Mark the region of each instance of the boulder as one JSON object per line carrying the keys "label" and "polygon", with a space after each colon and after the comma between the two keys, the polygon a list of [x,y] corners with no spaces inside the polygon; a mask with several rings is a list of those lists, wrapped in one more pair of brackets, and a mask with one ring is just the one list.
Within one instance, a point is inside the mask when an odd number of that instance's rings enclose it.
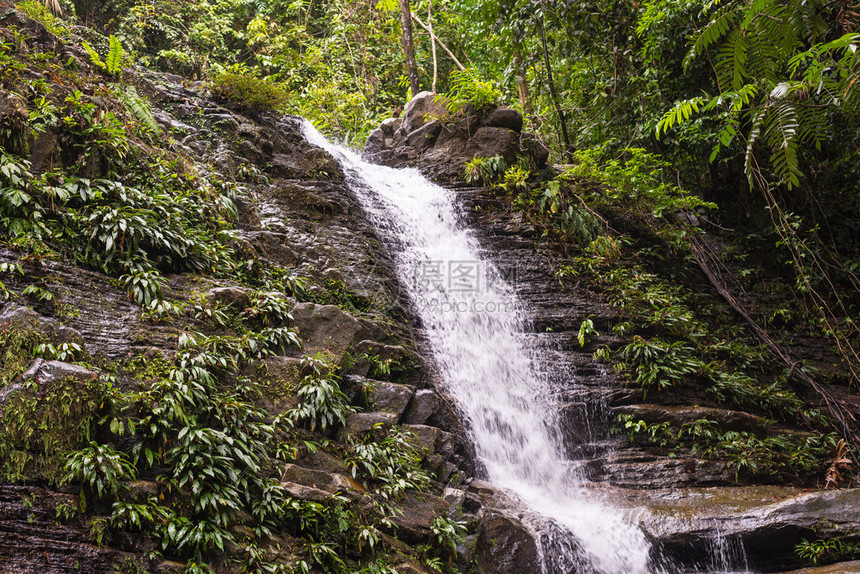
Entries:
{"label": "boulder", "polygon": [[398,421],[402,416],[406,409],[415,392],[415,388],[411,386],[377,381],[374,382],[370,396],[373,405],[377,410],[395,414]]}
{"label": "boulder", "polygon": [[350,435],[356,435],[367,432],[373,429],[380,424],[381,428],[386,431],[396,422],[397,416],[391,413],[375,412],[369,413],[350,413],[347,417],[347,421],[339,436],[343,438]]}
{"label": "boulder", "polygon": [[303,500],[308,500],[318,502],[324,501],[334,494],[324,490],[287,481],[284,481],[279,484],[291,497]]}
{"label": "boulder", "polygon": [[425,124],[421,127],[409,133],[406,137],[406,145],[411,147],[419,153],[432,146],[436,139],[442,131],[442,123],[436,119]]}
{"label": "boulder", "polygon": [[71,379],[82,383],[94,380],[98,378],[98,373],[80,366],[60,361],[47,361],[43,359],[35,359],[29,368],[25,372],[21,374],[16,382],[21,381],[21,382],[33,379],[41,387],[45,387]]}
{"label": "boulder", "polygon": [[401,126],[403,122],[403,118],[388,118],[381,123],[378,129],[380,129],[386,138],[392,138],[394,134]]}
{"label": "boulder", "polygon": [[428,425],[437,427],[454,433],[459,427],[457,416],[453,409],[445,399],[435,391],[430,389],[419,389],[414,395],[408,408],[401,419],[404,424],[415,425]]}
{"label": "boulder", "polygon": [[505,128],[520,133],[523,126],[523,118],[521,113],[513,109],[505,107],[498,107],[488,115],[485,121],[487,126],[494,127]]}
{"label": "boulder", "polygon": [[[363,488],[356,480],[342,474],[307,468],[293,464],[285,464],[281,479],[281,483],[290,483],[323,491],[330,495],[337,493],[343,493],[349,495],[365,492]],[[311,491],[305,492],[309,495],[315,494]]]}
{"label": "boulder", "polygon": [[387,149],[387,146],[385,134],[381,128],[376,129],[372,130],[368,136],[363,149],[363,157],[373,157]]}
{"label": "boulder", "polygon": [[398,528],[398,538],[410,543],[422,543],[428,541],[431,535],[431,528],[437,516],[446,516],[450,508],[449,503],[437,496],[425,493],[408,492],[404,499],[398,501],[397,508],[403,512],[390,519]]}
{"label": "boulder", "polygon": [[540,556],[535,538],[520,521],[495,511],[487,511],[478,526],[476,549],[476,574],[519,574],[536,571],[537,566],[540,562]]}
{"label": "boulder", "polygon": [[335,305],[320,305],[313,303],[298,303],[292,311],[294,322],[303,344],[302,354],[313,356],[318,353],[325,353],[331,355],[334,360],[339,363],[351,347],[362,340],[375,338],[383,334],[379,328],[371,322],[357,319]]}
{"label": "boulder", "polygon": [[431,453],[436,451],[443,439],[443,431],[438,428],[421,424],[405,424],[401,427],[415,436],[413,442],[419,449],[424,449]]}
{"label": "boulder", "polygon": [[228,286],[224,287],[219,287],[211,289],[206,293],[206,299],[211,302],[218,305],[230,308],[235,311],[240,312],[250,306],[251,302],[250,295],[252,291],[251,289],[234,286]]}
{"label": "boulder", "polygon": [[475,133],[469,141],[474,150],[471,155],[485,157],[502,156],[509,165],[515,164],[519,148],[519,135],[515,132],[509,129],[501,127],[481,127]]}
{"label": "boulder", "polygon": [[[693,496],[674,507],[664,501],[657,501],[657,512],[642,526],[663,555],[679,562],[692,556],[706,553],[716,538],[743,545],[750,570],[769,571],[787,570],[801,567],[804,563],[793,550],[803,539],[811,540],[850,536],[860,530],[860,489],[800,493],[775,503],[762,503],[763,497],[754,498],[750,495],[769,487],[747,488],[750,500],[739,503],[727,497],[720,497],[717,492],[708,492],[706,496]],[[726,512],[732,505],[736,506],[734,512]]]}
{"label": "boulder", "polygon": [[444,100],[437,102],[437,95],[431,92],[423,91],[418,94],[411,99],[404,110],[403,116],[402,127],[407,135],[408,134],[422,127],[426,122],[445,117],[449,114],[444,104]]}

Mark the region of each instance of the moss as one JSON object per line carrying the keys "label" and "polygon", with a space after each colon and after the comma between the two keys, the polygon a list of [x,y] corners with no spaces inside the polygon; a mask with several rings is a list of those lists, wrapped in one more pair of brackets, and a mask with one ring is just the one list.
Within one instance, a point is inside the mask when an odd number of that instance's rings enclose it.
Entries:
{"label": "moss", "polygon": [[0,387],[7,385],[13,378],[25,370],[31,362],[34,348],[45,341],[43,335],[34,331],[22,331],[15,329],[0,330]]}
{"label": "moss", "polygon": [[27,381],[19,391],[13,391],[7,399],[0,417],[0,456],[5,462],[2,472],[7,480],[14,481],[40,479],[55,483],[60,480],[66,454],[82,446],[89,439],[99,411],[103,408],[109,397],[109,386],[99,379],[84,380],[76,377],[68,377],[40,388],[34,380]]}

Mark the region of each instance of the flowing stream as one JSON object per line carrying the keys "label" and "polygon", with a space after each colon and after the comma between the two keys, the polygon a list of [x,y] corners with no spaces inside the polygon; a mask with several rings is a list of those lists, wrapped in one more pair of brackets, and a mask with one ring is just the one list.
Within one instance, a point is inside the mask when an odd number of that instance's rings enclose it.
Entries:
{"label": "flowing stream", "polygon": [[447,392],[455,398],[464,417],[481,466],[491,484],[505,490],[531,510],[523,519],[538,539],[544,574],[579,572],[642,574],[663,571],[649,560],[650,546],[641,530],[600,497],[563,455],[555,406],[551,402],[547,379],[538,373],[539,351],[529,353],[523,339],[529,325],[527,310],[521,309],[511,286],[483,254],[474,236],[464,224],[450,192],[426,179],[416,170],[391,168],[364,163],[353,151],[331,144],[307,121],[304,128],[307,139],[338,158],[355,193],[394,255],[397,271],[418,313]]}

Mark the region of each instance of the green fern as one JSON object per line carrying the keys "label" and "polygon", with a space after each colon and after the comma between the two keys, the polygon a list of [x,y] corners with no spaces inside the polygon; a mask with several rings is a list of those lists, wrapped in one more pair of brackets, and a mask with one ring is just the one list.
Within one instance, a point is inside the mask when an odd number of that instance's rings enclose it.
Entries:
{"label": "green fern", "polygon": [[728,34],[738,17],[737,8],[727,6],[718,11],[715,16],[708,25],[703,28],[694,38],[693,44],[688,54],[684,59],[683,64],[685,71],[693,59],[706,52],[708,48],[721,40],[724,36]]}
{"label": "green fern", "polygon": [[106,58],[106,69],[109,74],[116,76],[121,73],[126,54],[119,40],[115,36],[111,35],[109,39],[109,51]]}
{"label": "green fern", "polygon": [[92,64],[98,68],[104,71],[107,69],[105,63],[101,59],[100,55],[86,42],[82,42],[82,46],[88,54],[90,58]]}
{"label": "green fern", "polygon": [[113,34],[109,38],[109,51],[104,61],[100,56],[96,50],[85,41],[81,44],[88,54],[93,65],[102,71],[114,76],[118,76],[122,71],[126,54],[119,40]]}
{"label": "green fern", "polygon": [[658,138],[661,133],[665,133],[676,124],[680,125],[686,122],[695,114],[699,113],[700,107],[706,100],[702,97],[697,97],[677,102],[673,108],[667,111],[658,123],[656,129],[656,134]]}
{"label": "green fern", "polygon": [[131,111],[145,129],[155,135],[161,135],[161,130],[159,126],[156,122],[145,100],[141,97],[133,86],[129,86],[122,90],[116,90],[116,95],[123,103],[129,111]]}

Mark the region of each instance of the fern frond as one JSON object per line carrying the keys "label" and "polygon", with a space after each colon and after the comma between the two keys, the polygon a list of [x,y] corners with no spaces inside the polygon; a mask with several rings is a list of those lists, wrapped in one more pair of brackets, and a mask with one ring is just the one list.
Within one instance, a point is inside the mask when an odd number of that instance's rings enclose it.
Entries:
{"label": "fern frond", "polygon": [[141,97],[133,86],[129,86],[124,90],[116,90],[117,97],[121,100],[128,110],[132,112],[144,128],[155,135],[161,135],[161,130],[144,99]]}
{"label": "fern frond", "polygon": [[737,9],[730,5],[720,9],[712,20],[700,31],[694,37],[693,45],[684,59],[683,64],[684,70],[686,71],[693,59],[723,38],[729,32],[736,21],[738,16]]}
{"label": "fern frond", "polygon": [[86,42],[82,42],[83,47],[89,56],[92,64],[98,68],[102,70],[106,70],[106,66],[97,52]]}
{"label": "fern frond", "polygon": [[125,52],[120,41],[115,36],[111,35],[109,38],[109,51],[106,58],[106,70],[112,75],[118,75],[122,70]]}
{"label": "fern frond", "polygon": [[657,125],[656,130],[656,136],[659,138],[661,131],[665,133],[676,124],[680,125],[688,121],[693,114],[699,112],[701,104],[706,100],[702,96],[677,102],[673,108],[666,112]]}
{"label": "fern frond", "polygon": [[772,152],[770,159],[771,164],[778,177],[787,183],[789,189],[798,186],[801,173],[797,154],[799,143],[798,139],[799,126],[797,114],[794,103],[787,101],[782,101],[770,107],[766,119],[765,139]]}
{"label": "fern frond", "polygon": [[747,51],[747,69],[750,77],[765,81],[772,86],[778,83],[777,64],[779,60],[779,53],[773,45],[772,40],[765,34],[758,30],[751,30],[747,35],[747,40],[749,43],[749,47]]}
{"label": "fern frond", "polygon": [[767,108],[763,107],[754,111],[751,115],[750,120],[751,125],[749,134],[747,138],[747,147],[745,153],[744,169],[751,188],[756,186],[755,178],[759,172],[755,156],[755,147],[761,134],[762,124]]}
{"label": "fern frond", "polygon": [[748,57],[749,42],[741,30],[736,29],[729,34],[719,52],[717,64],[717,72],[720,85],[723,90],[737,91],[743,86],[747,77],[749,77],[749,72],[746,65]]}
{"label": "fern frond", "polygon": [[742,30],[747,30],[754,21],[759,18],[774,19],[779,19],[779,7],[775,5],[774,0],[753,0],[744,10],[744,17],[739,27]]}

